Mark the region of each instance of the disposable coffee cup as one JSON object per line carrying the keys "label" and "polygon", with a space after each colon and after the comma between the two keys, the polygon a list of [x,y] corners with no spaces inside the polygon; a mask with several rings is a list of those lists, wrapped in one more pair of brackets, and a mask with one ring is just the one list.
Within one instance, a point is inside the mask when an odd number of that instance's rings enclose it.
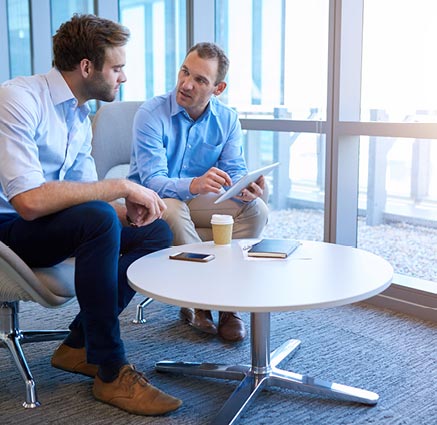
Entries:
{"label": "disposable coffee cup", "polygon": [[217,245],[226,245],[230,244],[232,239],[233,223],[234,221],[232,215],[227,215],[213,214],[211,220],[212,230],[214,243]]}

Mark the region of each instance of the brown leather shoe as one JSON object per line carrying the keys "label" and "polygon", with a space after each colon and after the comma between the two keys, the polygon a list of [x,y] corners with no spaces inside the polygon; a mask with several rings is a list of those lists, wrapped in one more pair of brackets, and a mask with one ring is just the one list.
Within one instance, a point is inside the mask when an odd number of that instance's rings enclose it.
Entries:
{"label": "brown leather shoe", "polygon": [[87,363],[86,356],[86,352],[85,348],[79,348],[79,349],[70,347],[62,343],[55,351],[51,359],[51,365],[56,368],[66,371],[80,374],[94,378],[97,375],[98,365]]}
{"label": "brown leather shoe", "polygon": [[180,316],[191,326],[200,331],[215,335],[217,332],[217,328],[213,321],[211,311],[207,310],[194,309],[190,308],[182,307],[180,310]]}
{"label": "brown leather shoe", "polygon": [[243,340],[245,338],[246,334],[245,326],[241,318],[238,313],[232,312],[219,312],[219,318],[218,333],[221,338],[228,341],[235,342]]}
{"label": "brown leather shoe", "polygon": [[120,370],[119,375],[115,381],[109,383],[103,382],[96,374],[93,387],[93,395],[98,400],[112,405],[131,413],[139,415],[157,415],[166,413],[174,410],[181,406],[182,401],[167,394],[158,389],[149,383],[142,373],[136,371],[133,365],[125,365]]}

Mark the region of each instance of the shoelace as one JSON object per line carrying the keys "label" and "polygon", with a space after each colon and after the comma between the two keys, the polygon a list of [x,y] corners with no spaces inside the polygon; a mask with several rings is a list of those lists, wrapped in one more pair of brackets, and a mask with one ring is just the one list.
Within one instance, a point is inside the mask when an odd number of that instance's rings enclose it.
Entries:
{"label": "shoelace", "polygon": [[126,369],[123,375],[122,379],[123,383],[127,385],[129,388],[129,386],[133,386],[137,383],[142,386],[145,387],[149,385],[149,381],[148,380],[144,375],[144,374],[138,371],[133,368],[134,369]]}
{"label": "shoelace", "polygon": [[226,322],[231,318],[233,317],[234,318],[242,320],[235,314],[237,313],[231,312],[222,312],[219,320],[221,324],[225,323]]}

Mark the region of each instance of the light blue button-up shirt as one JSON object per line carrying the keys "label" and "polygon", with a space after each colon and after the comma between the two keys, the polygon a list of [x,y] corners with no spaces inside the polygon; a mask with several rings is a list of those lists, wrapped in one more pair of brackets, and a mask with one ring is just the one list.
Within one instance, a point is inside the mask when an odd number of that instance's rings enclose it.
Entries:
{"label": "light blue button-up shirt", "polygon": [[234,182],[247,173],[246,163],[243,156],[241,127],[237,113],[214,97],[212,97],[206,110],[196,121],[191,119],[185,109],[177,105],[174,90],[164,95],[155,97],[143,103],[137,112],[134,120],[133,143],[129,179],[152,189],[163,198],[176,198],[182,200],[189,200],[195,196],[188,190],[193,177],[199,177],[214,166],[228,173]]}
{"label": "light blue button-up shirt", "polygon": [[16,212],[8,201],[18,194],[40,186],[47,181],[61,180],[84,181],[96,181],[97,177],[94,161],[91,155],[91,125],[88,115],[90,111],[88,105],[77,106],[78,102],[58,70],[53,68],[46,74],[27,77],[19,77],[4,83],[0,86],[0,213]]}

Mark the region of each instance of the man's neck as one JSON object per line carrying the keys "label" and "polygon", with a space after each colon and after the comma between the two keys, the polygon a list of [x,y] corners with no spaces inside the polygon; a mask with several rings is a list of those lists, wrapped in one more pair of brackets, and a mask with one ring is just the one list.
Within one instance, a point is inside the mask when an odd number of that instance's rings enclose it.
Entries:
{"label": "man's neck", "polygon": [[76,99],[78,100],[78,106],[81,106],[89,100],[89,99],[85,97],[82,93],[81,86],[81,82],[80,75],[79,77],[76,70],[74,71],[60,71],[62,76]]}

